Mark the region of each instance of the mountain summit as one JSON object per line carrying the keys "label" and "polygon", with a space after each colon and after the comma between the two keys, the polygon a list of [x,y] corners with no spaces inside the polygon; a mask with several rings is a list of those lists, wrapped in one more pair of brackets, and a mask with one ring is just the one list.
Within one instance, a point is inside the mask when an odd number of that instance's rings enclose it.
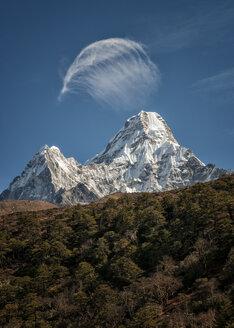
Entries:
{"label": "mountain summit", "polygon": [[[153,161],[154,154],[157,149],[167,142],[178,144],[171,132],[166,123],[158,113],[141,111],[138,115],[132,117],[127,120],[124,126],[108,144],[105,150],[90,160],[86,162],[86,164],[93,163],[104,163],[109,164],[112,162],[117,160],[135,162],[141,155],[149,156]],[[149,159],[144,158],[148,161]]]}
{"label": "mountain summit", "polygon": [[9,186],[0,196],[0,200],[13,199],[45,200],[59,204],[74,204],[78,202],[86,203],[117,191],[124,192],[154,192],[168,190],[200,182],[213,180],[224,174],[230,174],[231,171],[220,169],[211,164],[205,165],[195,156],[191,150],[179,145],[163,118],[158,113],[141,111],[138,115],[129,118],[122,129],[111,139],[104,151],[87,161],[84,165],[80,164],[73,158],[65,158],[58,148],[54,146],[50,147],[44,145],[28,164],[20,177],[16,177]]}

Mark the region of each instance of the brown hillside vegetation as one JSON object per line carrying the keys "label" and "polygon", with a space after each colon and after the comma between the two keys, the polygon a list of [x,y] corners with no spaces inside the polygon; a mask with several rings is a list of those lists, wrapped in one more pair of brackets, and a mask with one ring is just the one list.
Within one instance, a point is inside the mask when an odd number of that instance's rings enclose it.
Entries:
{"label": "brown hillside vegetation", "polygon": [[37,211],[50,209],[59,207],[56,205],[45,201],[33,200],[6,200],[4,201],[0,201],[0,216],[2,215],[9,214],[17,212],[32,211]]}
{"label": "brown hillside vegetation", "polygon": [[1,216],[0,221],[0,328],[25,328],[29,327],[48,328],[210,328],[233,328],[234,316],[234,251],[233,244],[234,176],[227,176],[209,183],[199,183],[193,186],[162,193],[115,194],[101,201],[82,206],[60,207],[40,211],[16,213]]}

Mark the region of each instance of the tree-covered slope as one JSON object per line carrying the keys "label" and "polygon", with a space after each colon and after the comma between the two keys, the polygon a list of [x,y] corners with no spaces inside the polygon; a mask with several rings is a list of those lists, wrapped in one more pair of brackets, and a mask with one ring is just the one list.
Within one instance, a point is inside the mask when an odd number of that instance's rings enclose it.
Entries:
{"label": "tree-covered slope", "polygon": [[143,193],[131,195],[127,194],[117,199],[109,198],[106,202],[92,203],[86,206],[80,205],[37,212],[17,213],[0,217],[0,327],[30,327],[57,327],[61,328],[96,327],[136,327],[140,328],[161,327],[233,327],[234,298],[233,277],[234,266],[233,231],[233,189],[234,175],[204,184],[200,183],[180,190],[158,194]]}

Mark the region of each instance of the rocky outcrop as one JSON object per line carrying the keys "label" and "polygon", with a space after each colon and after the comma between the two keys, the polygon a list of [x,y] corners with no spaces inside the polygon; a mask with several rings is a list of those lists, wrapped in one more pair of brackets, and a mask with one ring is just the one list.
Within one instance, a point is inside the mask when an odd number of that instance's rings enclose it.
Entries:
{"label": "rocky outcrop", "polygon": [[191,150],[179,145],[166,123],[158,113],[141,111],[139,114],[128,119],[124,126],[108,144],[104,151],[82,165],[73,158],[65,158],[58,148],[45,146],[38,152],[28,164],[20,177],[15,178],[7,189],[0,196],[0,200],[7,199],[32,199],[44,200],[60,204],[67,204],[86,203],[115,192],[155,192],[173,189],[193,184],[197,182],[203,182],[216,179],[224,174],[231,174],[231,171],[220,169],[211,164],[205,165],[195,156]]}

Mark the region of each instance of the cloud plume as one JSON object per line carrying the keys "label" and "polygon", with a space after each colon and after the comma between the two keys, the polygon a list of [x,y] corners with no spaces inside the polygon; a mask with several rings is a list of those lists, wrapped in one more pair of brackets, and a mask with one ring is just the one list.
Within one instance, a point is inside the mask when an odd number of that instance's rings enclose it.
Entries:
{"label": "cloud plume", "polygon": [[234,70],[233,68],[222,72],[218,74],[198,81],[192,85],[193,88],[198,89],[204,89],[210,91],[227,90],[231,89],[234,93]]}
{"label": "cloud plume", "polygon": [[134,41],[125,39],[115,38],[103,40],[91,44],[82,50],[68,69],[63,81],[63,87],[60,93],[60,98],[67,93],[76,93],[85,92],[91,96],[94,100],[112,107],[127,109],[136,106],[143,106],[150,94],[155,91],[160,81],[160,73],[157,67],[151,60],[142,45]]}

